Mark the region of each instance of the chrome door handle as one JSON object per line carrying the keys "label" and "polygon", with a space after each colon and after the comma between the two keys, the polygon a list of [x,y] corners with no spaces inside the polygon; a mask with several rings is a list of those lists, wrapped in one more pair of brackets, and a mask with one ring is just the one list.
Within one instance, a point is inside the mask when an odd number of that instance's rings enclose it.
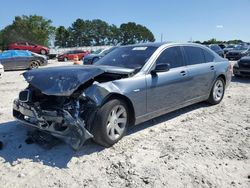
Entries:
{"label": "chrome door handle", "polygon": [[186,74],[186,71],[182,71],[179,73],[183,76],[187,75]]}

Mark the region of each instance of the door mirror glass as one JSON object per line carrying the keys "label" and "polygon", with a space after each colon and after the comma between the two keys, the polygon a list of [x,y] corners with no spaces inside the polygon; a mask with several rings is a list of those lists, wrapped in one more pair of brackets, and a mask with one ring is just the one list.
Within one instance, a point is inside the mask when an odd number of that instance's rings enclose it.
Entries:
{"label": "door mirror glass", "polygon": [[160,63],[162,64],[157,64],[155,68],[152,72],[153,73],[161,72],[165,72],[169,71],[170,67],[170,64],[168,63]]}

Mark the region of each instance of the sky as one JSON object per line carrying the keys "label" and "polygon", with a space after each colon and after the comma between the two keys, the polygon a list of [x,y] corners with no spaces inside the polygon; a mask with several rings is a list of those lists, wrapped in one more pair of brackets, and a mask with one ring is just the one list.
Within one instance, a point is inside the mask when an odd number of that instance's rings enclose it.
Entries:
{"label": "sky", "polygon": [[134,22],[144,25],[152,31],[157,41],[161,41],[161,36],[163,36],[163,41],[184,42],[192,40],[198,40],[202,41],[214,38],[221,40],[240,39],[244,41],[250,42],[250,0],[153,0],[87,0],[7,0],[2,0],[0,8],[0,30],[13,22],[15,16],[36,14],[52,20],[54,26],[58,26],[62,25],[68,28],[77,18],[86,19],[102,19],[110,24],[114,24],[118,26],[123,23]]}

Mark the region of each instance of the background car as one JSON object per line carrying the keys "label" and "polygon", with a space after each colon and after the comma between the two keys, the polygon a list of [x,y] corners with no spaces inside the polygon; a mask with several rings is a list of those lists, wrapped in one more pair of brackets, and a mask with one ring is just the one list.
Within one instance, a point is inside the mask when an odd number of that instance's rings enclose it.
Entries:
{"label": "background car", "polygon": [[230,44],[222,50],[224,51],[224,54],[226,54],[230,51],[234,49],[237,45],[231,44]]}
{"label": "background car", "polygon": [[218,44],[222,50],[223,49],[227,47],[227,45],[225,44]]}
{"label": "background car", "polygon": [[0,62],[0,78],[1,78],[4,72],[4,68],[2,64]]}
{"label": "background car", "polygon": [[215,44],[210,44],[212,45],[208,45],[208,47],[219,55],[224,58],[224,52],[219,45]]}
{"label": "background car", "polygon": [[79,60],[82,60],[83,58],[84,57],[88,54],[90,53],[88,51],[78,50],[71,50],[73,51],[68,51],[62,54],[57,57],[58,61],[65,61],[65,62],[69,60],[72,60],[77,56]]}
{"label": "background car", "polygon": [[28,42],[15,42],[17,43],[13,43],[8,46],[8,49],[11,50],[26,50],[36,53],[44,55],[48,55],[49,53],[49,48],[44,46]]}
{"label": "background car", "polygon": [[249,53],[250,55],[250,47],[248,46],[239,46],[235,47],[233,50],[229,51],[226,55],[226,58],[230,60],[238,60],[242,57],[247,56]]}
{"label": "background car", "polygon": [[43,66],[47,65],[47,61],[46,57],[29,51],[17,50],[10,50],[0,53],[0,61],[4,68],[4,70],[10,70],[25,69],[29,69],[38,68],[39,66]]}
{"label": "background car", "polygon": [[234,64],[233,69],[234,76],[238,77],[245,76],[250,76],[250,56],[244,56],[246,57],[242,57],[238,62]]}
{"label": "background car", "polygon": [[83,64],[87,65],[88,64],[93,64],[106,55],[115,49],[117,48],[115,47],[111,47],[111,48],[103,50],[98,50],[92,53],[85,56],[83,60]]}

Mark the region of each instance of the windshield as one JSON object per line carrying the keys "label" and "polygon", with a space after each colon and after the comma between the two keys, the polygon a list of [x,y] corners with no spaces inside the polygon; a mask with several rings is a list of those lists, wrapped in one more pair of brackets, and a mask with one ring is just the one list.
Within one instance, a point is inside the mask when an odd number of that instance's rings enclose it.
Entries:
{"label": "windshield", "polygon": [[235,45],[228,45],[227,48],[235,48]]}
{"label": "windshield", "polygon": [[102,49],[99,49],[95,51],[91,54],[98,54],[102,52]]}
{"label": "windshield", "polygon": [[235,50],[248,50],[248,47],[246,46],[239,46],[235,47]]}
{"label": "windshield", "polygon": [[136,46],[138,47],[133,46],[129,46],[127,47],[123,47],[117,48],[105,56],[97,62],[96,61],[95,65],[105,65],[121,67],[133,69],[141,69],[154,52],[156,51],[157,47],[153,47],[151,46],[147,47],[143,46]]}

